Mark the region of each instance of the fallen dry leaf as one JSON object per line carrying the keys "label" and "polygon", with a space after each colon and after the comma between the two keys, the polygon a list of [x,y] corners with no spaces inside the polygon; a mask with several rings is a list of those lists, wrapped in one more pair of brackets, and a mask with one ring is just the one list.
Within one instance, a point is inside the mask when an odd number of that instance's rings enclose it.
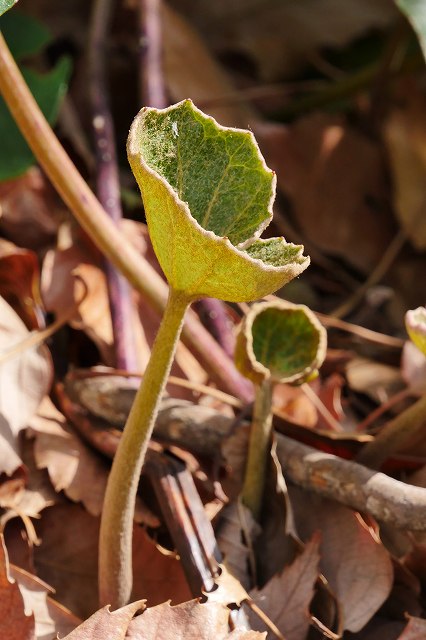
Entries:
{"label": "fallen dry leaf", "polygon": [[132,620],[127,633],[126,640],[228,640],[259,640],[265,636],[252,631],[244,631],[238,630],[230,634],[228,630],[229,610],[225,605],[217,603],[210,603],[200,604],[196,599],[173,607],[167,602],[156,607],[147,609],[143,614]]}
{"label": "fallen dry leaf", "polygon": [[426,248],[426,223],[424,212],[426,201],[425,179],[426,175],[426,128],[424,118],[424,111],[426,103],[426,98],[423,90],[412,83],[405,87],[403,108],[397,108],[392,110],[384,126],[384,138],[388,151],[393,181],[395,210],[403,228],[413,244],[418,250]]}
{"label": "fallen dry leaf", "polygon": [[216,536],[219,547],[224,558],[224,564],[229,573],[237,579],[247,591],[251,586],[250,565],[253,561],[253,550],[245,543],[245,540],[253,541],[260,532],[260,527],[253,517],[250,510],[238,501],[234,501],[221,512],[221,523]]}
{"label": "fallen dry leaf", "polygon": [[[105,275],[99,266],[93,262],[93,258],[85,248],[74,243],[71,247],[61,250],[51,250],[47,253],[43,262],[41,276],[41,288],[43,300],[47,310],[60,316],[64,309],[68,309],[80,302],[76,316],[70,323],[74,328],[84,330],[98,348],[105,364],[113,364],[112,344],[113,340],[106,281]],[[87,290],[83,300],[81,283],[74,276],[79,275]]]}
{"label": "fallen dry leaf", "polygon": [[39,288],[39,265],[37,257],[33,251],[22,249],[3,239],[0,239],[0,294],[14,309],[29,328],[39,329],[44,327],[44,320],[41,309],[42,303]]}
{"label": "fallen dry leaf", "polygon": [[144,601],[139,601],[130,604],[115,611],[111,612],[108,606],[96,612],[87,620],[61,640],[99,640],[102,638],[111,638],[111,640],[125,640],[129,624],[135,613],[139,610],[144,608]]}
{"label": "fallen dry leaf", "polygon": [[64,214],[60,209],[59,201],[52,186],[38,167],[32,167],[23,175],[15,179],[0,183],[0,229],[8,239],[22,247],[38,251],[54,243],[61,218]]}
{"label": "fallen dry leaf", "polygon": [[304,238],[326,254],[340,257],[368,275],[373,265],[378,263],[393,237],[395,232],[387,201],[387,175],[380,147],[370,139],[348,126],[342,118],[324,113],[318,113],[301,118],[289,126],[258,122],[253,129],[270,167],[276,171],[279,188],[286,194],[290,201],[295,220]]}
{"label": "fallen dry leaf", "polygon": [[[319,548],[320,536],[316,533],[290,566],[285,567],[281,573],[276,575],[260,590],[256,589],[251,590],[250,595],[259,608],[272,620],[287,640],[305,640],[310,626],[309,606],[314,594],[315,583],[319,575]],[[261,631],[267,630],[265,626],[257,616],[251,611],[249,615],[252,628]]]}
{"label": "fallen dry leaf", "polygon": [[385,0],[376,0],[373,4],[367,0],[347,0],[343,6],[338,0],[305,1],[296,3],[285,0],[280,2],[252,0],[234,0],[231,4],[226,0],[217,0],[202,6],[195,2],[191,4],[191,16],[202,29],[203,35],[216,52],[233,52],[250,58],[256,66],[256,72],[263,79],[270,81],[276,80],[280,81],[287,75],[292,76],[318,55],[323,49],[341,48],[370,30],[384,28],[395,19],[396,8]]}
{"label": "fallen dry leaf", "polygon": [[[98,586],[97,582],[98,554],[99,518],[92,516],[79,505],[65,502],[42,511],[42,517],[35,524],[37,533],[42,544],[34,549],[34,562],[38,575],[55,589],[55,599],[83,619],[93,614],[98,608]],[[155,605],[170,599],[175,603],[182,602],[192,597],[188,587],[181,564],[172,553],[162,553],[149,538],[142,527],[135,525],[133,535],[133,562],[134,574],[132,600],[145,598],[150,605]]]}
{"label": "fallen dry leaf", "polygon": [[10,577],[10,568],[6,549],[1,535],[0,564],[0,637],[10,640],[36,640],[34,614],[26,614],[23,598],[18,585],[14,579]]}
{"label": "fallen dry leaf", "polygon": [[11,565],[10,570],[11,576],[16,580],[23,598],[25,610],[33,613],[35,621],[35,636],[37,640],[51,640],[57,634],[63,635],[73,630],[81,621],[64,607],[51,599],[48,594],[53,591],[50,587],[38,578],[21,568]]}
{"label": "fallen dry leaf", "polygon": [[424,619],[414,617],[410,617],[408,624],[401,635],[398,638],[398,640],[423,640],[426,636],[426,620]]}
{"label": "fallen dry leaf", "polygon": [[31,420],[29,434],[34,437],[34,450],[35,460],[38,468],[47,470],[54,489],[58,492],[63,490],[70,499],[76,502],[82,502],[89,513],[95,516],[100,515],[110,466],[103,457],[85,444],[68,426],[65,418],[55,407],[47,396],[43,401],[36,416]]}
{"label": "fallen dry leaf", "polygon": [[[41,346],[29,348],[0,363],[0,437],[1,447],[0,472],[4,472],[9,475],[21,464],[17,439],[21,430],[26,427],[29,421],[35,413],[42,399],[48,392],[51,384],[52,366],[49,352],[45,346]],[[28,336],[29,332],[19,317],[4,299],[0,297],[0,353],[4,354],[17,345]]]}
{"label": "fallen dry leaf", "polygon": [[393,569],[389,553],[357,513],[341,505],[304,491],[293,486],[290,490],[291,502],[294,510],[297,529],[302,539],[307,540],[316,530],[321,532],[320,560],[320,569],[338,600],[342,611],[342,627],[353,632],[359,631],[363,627],[386,600],[391,590],[393,582]]}

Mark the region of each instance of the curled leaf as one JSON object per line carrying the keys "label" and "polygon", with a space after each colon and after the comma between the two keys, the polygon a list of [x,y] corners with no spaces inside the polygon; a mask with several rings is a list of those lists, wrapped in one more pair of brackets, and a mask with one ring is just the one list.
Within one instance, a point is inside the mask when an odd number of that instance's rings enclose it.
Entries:
{"label": "curled leaf", "polygon": [[418,307],[417,309],[408,311],[405,316],[405,320],[406,328],[410,338],[417,348],[426,356],[426,307]]}
{"label": "curled leaf", "polygon": [[272,205],[275,195],[275,174],[268,169],[251,132],[237,129],[223,127],[197,109],[189,99],[163,110],[143,108],[136,117],[129,132],[128,147],[129,161],[141,191],[153,246],[163,270],[173,288],[195,299],[206,295],[232,301],[247,301],[256,299],[276,290],[301,273],[309,265],[309,258],[303,256],[303,247],[285,242],[284,238],[257,239],[272,217]]}
{"label": "curled leaf", "polygon": [[264,380],[270,379],[274,382],[301,383],[315,376],[324,359],[326,351],[326,332],[311,310],[304,305],[298,305],[283,301],[260,303],[253,305],[243,321],[238,335],[235,356],[237,368],[247,377],[259,384]]}

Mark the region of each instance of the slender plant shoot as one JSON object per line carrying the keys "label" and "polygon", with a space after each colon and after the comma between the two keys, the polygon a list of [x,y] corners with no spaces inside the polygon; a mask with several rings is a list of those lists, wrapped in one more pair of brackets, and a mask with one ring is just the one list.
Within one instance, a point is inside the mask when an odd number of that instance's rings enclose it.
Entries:
{"label": "slender plant shoot", "polygon": [[278,382],[284,382],[290,384],[300,384],[316,376],[325,356],[326,348],[326,332],[313,313],[306,306],[277,301],[254,304],[243,321],[238,336],[235,356],[237,368],[247,377],[254,382],[256,390],[248,457],[242,494],[242,501],[251,511],[256,521],[260,518],[266,471],[272,436],[272,399],[273,385]]}
{"label": "slender plant shoot", "polygon": [[144,459],[158,410],[158,406],[171,365],[185,312],[191,302],[205,296],[231,301],[250,301],[273,292],[301,273],[309,265],[309,258],[303,255],[303,247],[285,242],[284,238],[258,239],[272,217],[272,205],[275,194],[275,174],[267,168],[253,135],[247,131],[223,127],[197,109],[189,99],[163,110],[143,108],[132,123],[128,141],[128,158],[142,194],[149,231],[157,257],[169,283],[169,299],[144,377],[130,413],[112,467],[106,492],[100,532],[99,583],[101,604],[123,605],[129,600],[132,584],[132,532],[135,497]]}

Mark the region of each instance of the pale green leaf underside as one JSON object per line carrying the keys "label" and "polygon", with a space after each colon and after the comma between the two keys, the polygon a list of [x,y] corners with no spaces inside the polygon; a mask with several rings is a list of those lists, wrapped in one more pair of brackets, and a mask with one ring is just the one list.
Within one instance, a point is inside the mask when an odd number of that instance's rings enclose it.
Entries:
{"label": "pale green leaf underside", "polygon": [[251,258],[263,261],[265,264],[277,267],[294,261],[299,262],[301,258],[300,246],[285,242],[284,238],[281,237],[264,240],[255,240],[246,250],[246,252]]}
{"label": "pale green leaf underside", "polygon": [[219,127],[213,119],[206,116],[186,100],[173,109],[161,112],[147,110],[144,114],[139,138],[140,150],[148,166],[162,176],[176,192],[179,199],[188,204],[191,214],[203,228],[223,237],[227,237],[234,246],[246,241],[262,229],[271,217],[271,204],[274,193],[274,173],[267,169],[251,132]]}
{"label": "pale green leaf underside", "polygon": [[310,313],[302,306],[284,309],[279,307],[275,308],[271,306],[258,313],[251,325],[253,352],[257,361],[271,372],[272,377],[276,379],[284,379],[305,374],[307,370],[313,370],[317,369],[324,356],[324,331],[320,325],[314,322]]}

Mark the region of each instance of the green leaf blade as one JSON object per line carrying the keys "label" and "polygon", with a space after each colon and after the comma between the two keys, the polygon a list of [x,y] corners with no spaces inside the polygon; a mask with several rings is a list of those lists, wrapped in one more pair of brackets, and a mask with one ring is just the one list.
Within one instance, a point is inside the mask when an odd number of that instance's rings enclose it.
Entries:
{"label": "green leaf blade", "polygon": [[[232,244],[237,245],[259,233],[272,216],[271,205],[274,193],[274,173],[267,169],[251,133],[247,131],[223,129],[194,107],[187,99],[172,110],[164,110],[161,114],[146,110],[142,124],[140,143],[147,165],[161,175],[177,193],[179,199],[187,203],[192,215],[203,228],[223,237],[228,237]],[[245,225],[239,224],[243,218]]]}
{"label": "green leaf blade", "polygon": [[326,332],[310,309],[304,305],[297,305],[282,301],[261,303],[253,305],[244,320],[237,339],[236,360],[237,366],[242,373],[258,383],[265,379],[270,379],[275,382],[300,383],[314,376],[324,360],[326,351]]}
{"label": "green leaf blade", "polygon": [[43,49],[51,40],[51,35],[49,31],[41,22],[30,17],[17,10],[6,14],[0,20],[0,28],[3,35],[15,60],[19,60],[26,57],[37,53]]}
{"label": "green leaf blade", "polygon": [[[0,129],[2,142],[0,148],[0,181],[11,179],[23,174],[34,162],[34,157],[13,119],[4,101],[0,97]],[[52,124],[56,119],[62,98],[66,90],[71,68],[70,59],[63,58],[49,73],[41,75],[27,69],[21,70],[30,89],[47,119]]]}
{"label": "green leaf blade", "polygon": [[[265,223],[269,221],[276,178],[267,168],[251,133],[233,129],[225,129],[194,107],[189,100],[164,110],[144,108],[133,121],[128,140],[128,158],[142,194],[151,239],[157,256],[170,285],[193,299],[210,296],[234,302],[255,300],[275,291],[301,273],[309,265],[309,258],[303,255],[303,246],[286,244],[284,239],[261,241],[255,240]],[[211,165],[210,146],[203,143],[205,137],[215,140],[216,147],[232,149],[236,158],[240,147],[247,146],[247,156],[254,159],[249,168],[261,175],[262,189],[244,165],[236,164],[225,170],[230,156],[221,154]],[[214,221],[215,230],[201,226],[206,219]],[[244,240],[243,245],[234,245],[231,241]],[[185,157],[183,164],[179,161],[183,153]],[[223,187],[229,174],[232,178]],[[204,130],[200,133],[200,120]],[[221,205],[216,213],[217,201]]]}

